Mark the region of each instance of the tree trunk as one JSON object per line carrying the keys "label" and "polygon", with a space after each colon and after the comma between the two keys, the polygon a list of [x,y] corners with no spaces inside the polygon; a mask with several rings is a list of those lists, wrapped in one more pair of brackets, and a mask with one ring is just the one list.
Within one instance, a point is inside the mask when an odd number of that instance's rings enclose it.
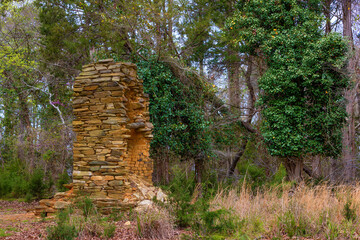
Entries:
{"label": "tree trunk", "polygon": [[155,0],[157,1],[154,1],[155,7],[156,5],[155,11],[153,11],[154,16],[155,28],[156,31],[155,36],[155,47],[159,60],[161,53],[160,55],[162,48],[162,38],[161,25],[162,19],[161,15],[162,11],[161,7],[162,8],[161,4],[159,0]]}
{"label": "tree trunk", "polygon": [[290,157],[285,159],[284,164],[285,167],[287,172],[287,176],[289,181],[301,182],[303,179],[302,168],[303,170],[303,162],[301,158],[290,158]]}
{"label": "tree trunk", "polygon": [[195,164],[195,179],[196,183],[200,184],[202,181],[203,174],[204,168],[204,164],[203,159],[198,158],[194,160]]}
{"label": "tree trunk", "polygon": [[168,0],[167,3],[167,8],[165,6],[164,11],[165,13],[167,9],[167,28],[168,27],[167,31],[169,35],[168,44],[168,48],[170,49],[172,48],[172,44],[170,43],[173,39],[173,6],[173,0]]}
{"label": "tree trunk", "polygon": [[[245,73],[245,82],[249,92],[248,103],[248,116],[246,117],[245,124],[249,126],[252,120],[255,110],[255,108],[254,110],[256,98],[254,88],[251,82],[251,77],[253,69],[253,57],[249,56],[247,60],[247,65],[248,63],[247,69]],[[233,160],[227,174],[228,178],[229,177],[233,175],[238,162],[243,155],[245,151],[248,141],[248,136],[246,136],[246,137],[242,142],[239,150],[236,154],[234,159]],[[239,78],[239,74],[237,77],[238,81],[239,85],[240,83]],[[238,91],[240,92],[240,84],[238,87]],[[240,72],[240,61],[238,68]],[[239,101],[238,106],[240,105],[240,99]],[[238,97],[240,98],[240,94]]]}
{"label": "tree trunk", "polygon": [[242,157],[244,153],[248,142],[248,138],[245,138],[242,142],[240,149],[236,154],[232,162],[228,171],[228,177],[231,177],[233,175],[238,162],[239,162],[240,158]]}
{"label": "tree trunk", "polygon": [[166,152],[160,152],[162,153],[158,153],[156,158],[154,158],[154,172],[153,179],[154,183],[161,184],[169,184],[170,180],[169,169],[169,154]]}
{"label": "tree trunk", "polygon": [[351,14],[352,4],[352,0],[342,0],[343,20],[342,18],[343,26],[343,36],[346,37],[347,37],[350,42],[351,46],[353,46],[353,38],[352,29]]}
{"label": "tree trunk", "polygon": [[321,177],[322,173],[321,175],[321,164],[320,157],[321,156],[317,155],[313,157],[312,166],[312,171],[313,177],[317,179]]}
{"label": "tree trunk", "polygon": [[331,17],[330,12],[331,14],[331,8],[330,10],[332,0],[326,0],[324,1],[323,10],[324,14],[326,18],[325,33],[326,34],[330,33],[331,31]]}
{"label": "tree trunk", "polygon": [[342,143],[343,145],[342,156],[344,163],[345,181],[352,181],[355,177],[355,172],[356,168],[355,163],[356,158],[355,129],[354,108],[355,100],[354,96],[355,94],[354,89],[350,89],[345,92],[345,97],[347,101],[346,111],[348,115],[348,119],[345,126],[343,130],[343,139]]}
{"label": "tree trunk", "polygon": [[200,76],[202,76],[203,78],[204,74],[204,60],[202,59],[199,60],[199,64],[200,74],[199,72]]}
{"label": "tree trunk", "polygon": [[[348,115],[347,121],[343,130],[343,135],[342,146],[343,144],[342,158],[344,166],[344,181],[352,181],[355,177],[355,161],[356,157],[355,134],[355,127],[354,108],[356,97],[356,88],[351,87],[345,91],[345,98],[347,101],[346,111]],[[343,20],[343,36],[349,40],[349,45],[351,52],[353,49],[353,37],[352,32],[351,11],[351,7],[352,3],[351,0],[342,0]],[[348,70],[350,75],[350,79],[354,78],[353,77],[354,69],[354,58],[350,58],[348,66]]]}
{"label": "tree trunk", "polygon": [[253,58],[254,57],[250,56],[248,58],[248,65],[247,70],[245,74],[245,79],[246,85],[248,89],[249,94],[248,101],[248,115],[246,119],[246,122],[251,123],[253,115],[254,115],[255,111],[255,104],[256,98],[254,88],[251,82],[251,78],[253,67]]}
{"label": "tree trunk", "polygon": [[228,58],[227,62],[228,82],[229,102],[232,110],[237,110],[240,106],[240,78],[239,80],[240,74],[240,60],[237,52],[232,49],[228,49]]}
{"label": "tree trunk", "polygon": [[19,113],[20,127],[21,133],[25,133],[26,135],[27,130],[30,126],[31,125],[30,118],[29,110],[27,100],[27,96],[25,95],[23,90],[18,88],[14,85],[14,88],[17,94],[19,102],[19,107],[20,111]]}

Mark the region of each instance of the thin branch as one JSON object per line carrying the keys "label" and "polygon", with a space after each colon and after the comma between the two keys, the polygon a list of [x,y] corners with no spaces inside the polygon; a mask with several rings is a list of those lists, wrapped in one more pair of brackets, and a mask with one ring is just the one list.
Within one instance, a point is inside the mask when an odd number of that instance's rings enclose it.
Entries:
{"label": "thin branch", "polygon": [[[50,89],[48,92],[41,88],[39,88],[32,86],[28,84],[24,81],[22,80],[23,83],[30,88],[36,90],[40,91],[49,96],[49,101],[50,105],[56,109],[59,115],[60,119],[62,123],[62,125],[65,125],[65,123],[62,112],[61,111],[58,106],[55,105],[52,100],[52,92],[51,94]],[[45,87],[48,89],[47,83],[46,85],[45,83]]]}

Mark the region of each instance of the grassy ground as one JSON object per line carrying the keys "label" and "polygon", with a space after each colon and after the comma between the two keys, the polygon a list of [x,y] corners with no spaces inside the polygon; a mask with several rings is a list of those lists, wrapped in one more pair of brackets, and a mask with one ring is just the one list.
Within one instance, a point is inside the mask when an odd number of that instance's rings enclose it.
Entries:
{"label": "grassy ground", "polygon": [[[74,209],[71,211],[66,211],[65,219],[59,221],[59,216],[50,218],[38,218],[33,214],[32,209],[38,204],[37,202],[29,203],[21,202],[14,200],[0,200],[0,239],[9,240],[46,239],[72,239],[85,240],[116,239],[126,240],[147,239],[160,239],[156,236],[163,236],[162,239],[180,239],[180,235],[184,232],[173,228],[169,229],[170,225],[161,221],[167,220],[162,213],[158,213],[158,211],[147,211],[142,216],[137,218],[136,215],[130,216],[129,213],[119,213],[107,216],[101,215],[94,211],[85,216],[82,213],[82,209]],[[70,237],[69,231],[73,225],[75,228],[75,237]],[[170,231],[171,235],[165,235]]]}
{"label": "grassy ground", "polygon": [[254,192],[244,185],[240,190],[219,191],[211,201],[211,210],[226,209],[241,222],[241,227],[233,236],[240,236],[245,239],[253,239],[257,238],[270,239],[283,239],[295,237],[297,239],[360,239],[360,227],[359,223],[360,217],[360,186],[341,186],[333,187],[325,185],[311,187],[301,184],[297,188],[291,188],[290,185],[282,185],[278,187],[261,191]]}
{"label": "grassy ground", "polygon": [[34,208],[37,203],[27,203],[15,200],[0,200],[0,239],[42,239],[45,235],[45,230],[47,226],[54,224],[53,221],[40,221],[40,219],[35,218],[34,214],[30,210]]}
{"label": "grassy ground", "polygon": [[[68,239],[202,239],[207,240],[244,239],[360,239],[360,185],[346,186],[330,186],[326,185],[310,186],[303,184],[294,187],[285,183],[278,186],[255,191],[249,186],[244,185],[237,189],[223,188],[206,201],[199,196],[198,201],[181,202],[181,199],[173,199],[169,205],[146,211],[139,214],[131,213],[118,213],[108,216],[102,216],[95,211],[84,214],[84,209],[76,207],[64,215],[48,219],[35,218],[30,210],[36,205],[15,201],[0,201],[0,239],[45,239],[53,234],[55,236],[70,236],[73,230],[76,236]],[[179,223],[183,224],[186,228],[179,231]]]}

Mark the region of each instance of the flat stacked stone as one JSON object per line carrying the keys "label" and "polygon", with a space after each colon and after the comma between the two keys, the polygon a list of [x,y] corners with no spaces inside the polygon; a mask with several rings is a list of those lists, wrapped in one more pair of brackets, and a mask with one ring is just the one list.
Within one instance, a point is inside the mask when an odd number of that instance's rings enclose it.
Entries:
{"label": "flat stacked stone", "polygon": [[137,76],[135,63],[116,63],[111,59],[106,59],[93,64],[83,66],[83,71],[76,79],[74,86],[74,95],[73,106],[75,118],[73,122],[73,127],[76,134],[76,142],[73,147],[74,157],[73,181],[75,190],[81,190],[91,194],[89,196],[100,198],[113,198],[124,200],[125,193],[133,192],[128,178],[128,174],[134,174],[151,182],[152,168],[152,160],[148,157],[153,125],[149,121],[149,98],[143,91],[142,81]]}
{"label": "flat stacked stone", "polygon": [[152,178],[153,163],[149,156],[150,142],[153,136],[152,132],[153,126],[149,120],[149,96],[143,92],[143,81],[138,78],[136,65],[131,63],[115,62],[111,59],[105,59],[92,64],[84,65],[80,74],[75,80],[74,89],[73,109],[75,118],[73,122],[73,129],[76,134],[76,140],[73,147],[73,187],[74,193],[83,192],[90,196],[99,207],[117,207],[122,209],[132,207],[141,201],[155,197],[159,191],[152,186]]}

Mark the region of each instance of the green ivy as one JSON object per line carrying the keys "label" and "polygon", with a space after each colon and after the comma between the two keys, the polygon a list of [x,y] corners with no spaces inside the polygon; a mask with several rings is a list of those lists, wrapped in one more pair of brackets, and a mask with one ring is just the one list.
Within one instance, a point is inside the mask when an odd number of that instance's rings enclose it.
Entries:
{"label": "green ivy", "polygon": [[274,0],[265,1],[259,0],[252,0],[248,1],[240,1],[238,11],[233,18],[228,21],[228,27],[237,33],[236,41],[241,45],[244,52],[252,54],[262,53],[268,67],[267,71],[259,80],[259,86],[262,93],[258,104],[262,111],[263,122],[262,133],[271,154],[284,157],[289,156],[300,157],[308,153],[313,154],[336,155],[341,152],[341,131],[346,115],[343,91],[348,85],[348,81],[343,72],[346,60],[347,44],[340,35],[335,33],[326,35],[320,30],[323,20],[320,1]]}
{"label": "green ivy", "polygon": [[210,136],[208,133],[209,123],[205,118],[203,108],[203,103],[202,96],[196,91],[195,86],[187,86],[174,76],[169,67],[164,63],[154,60],[137,62],[139,76],[144,82],[144,91],[149,94],[150,100],[150,113],[151,121],[154,125],[154,129],[153,133],[154,137],[151,143],[151,147],[154,152],[160,149],[169,149],[185,158],[188,157],[194,157],[205,156],[210,144]]}

